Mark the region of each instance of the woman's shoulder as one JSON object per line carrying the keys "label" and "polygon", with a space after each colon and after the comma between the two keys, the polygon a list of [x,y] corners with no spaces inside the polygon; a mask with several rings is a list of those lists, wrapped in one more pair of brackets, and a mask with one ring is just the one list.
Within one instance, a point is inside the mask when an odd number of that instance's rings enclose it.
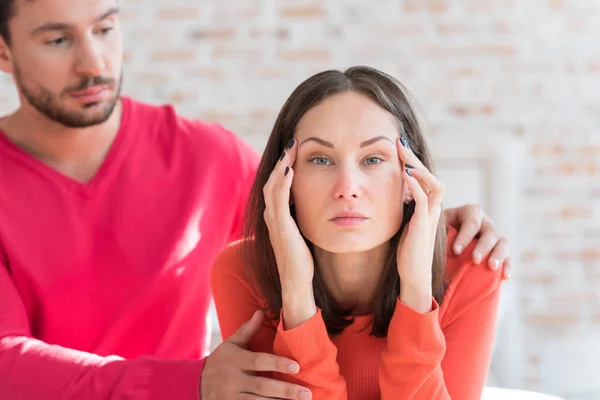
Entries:
{"label": "woman's shoulder", "polygon": [[441,309],[441,319],[447,318],[446,314],[455,312],[459,310],[463,310],[473,304],[485,297],[493,295],[500,290],[502,279],[502,267],[492,271],[488,266],[488,256],[479,264],[475,264],[472,260],[472,253],[479,240],[474,239],[463,251],[460,255],[456,256],[451,249],[458,232],[452,227],[448,227],[447,240],[446,274],[448,283]]}
{"label": "woman's shoulder", "polygon": [[211,282],[214,290],[215,285],[221,287],[232,281],[246,285],[248,281],[248,269],[243,257],[244,247],[250,239],[240,239],[229,244],[221,250],[214,260],[211,272]]}

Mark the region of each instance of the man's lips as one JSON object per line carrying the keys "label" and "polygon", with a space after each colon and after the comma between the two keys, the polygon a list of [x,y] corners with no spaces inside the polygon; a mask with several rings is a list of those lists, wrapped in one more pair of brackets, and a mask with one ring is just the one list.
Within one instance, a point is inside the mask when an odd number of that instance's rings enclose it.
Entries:
{"label": "man's lips", "polygon": [[77,97],[82,97],[95,95],[100,93],[105,90],[108,90],[108,85],[99,85],[97,86],[91,87],[83,91],[76,92],[72,92],[72,96]]}

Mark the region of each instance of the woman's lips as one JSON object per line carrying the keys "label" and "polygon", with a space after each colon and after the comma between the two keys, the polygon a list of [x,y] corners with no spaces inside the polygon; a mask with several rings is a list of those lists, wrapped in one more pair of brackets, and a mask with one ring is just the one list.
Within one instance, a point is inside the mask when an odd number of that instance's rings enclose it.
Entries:
{"label": "woman's lips", "polygon": [[361,224],[368,219],[365,217],[336,217],[330,220],[338,226],[342,227],[346,227],[357,226]]}

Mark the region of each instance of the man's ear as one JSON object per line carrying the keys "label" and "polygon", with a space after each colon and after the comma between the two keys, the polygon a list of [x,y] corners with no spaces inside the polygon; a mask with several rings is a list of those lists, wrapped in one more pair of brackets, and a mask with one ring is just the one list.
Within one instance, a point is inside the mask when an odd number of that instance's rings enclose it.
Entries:
{"label": "man's ear", "polygon": [[10,48],[4,39],[4,38],[0,37],[0,71],[10,74],[12,74],[14,70],[12,54]]}

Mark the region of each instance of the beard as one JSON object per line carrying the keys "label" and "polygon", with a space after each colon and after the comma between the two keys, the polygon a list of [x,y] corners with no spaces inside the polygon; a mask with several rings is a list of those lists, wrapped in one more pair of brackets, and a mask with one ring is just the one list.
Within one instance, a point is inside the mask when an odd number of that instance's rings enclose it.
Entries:
{"label": "beard", "polygon": [[39,112],[51,120],[70,128],[84,128],[104,123],[109,119],[113,112],[120,95],[123,77],[121,72],[114,96],[104,101],[98,102],[94,102],[82,105],[80,109],[72,110],[66,107],[61,99],[62,95],[67,95],[71,92],[76,92],[83,91],[91,87],[99,85],[114,85],[116,79],[102,76],[98,76],[82,78],[81,82],[76,87],[66,88],[59,94],[54,93],[47,88],[24,76],[19,68],[15,66],[14,73],[15,83],[25,99]]}

